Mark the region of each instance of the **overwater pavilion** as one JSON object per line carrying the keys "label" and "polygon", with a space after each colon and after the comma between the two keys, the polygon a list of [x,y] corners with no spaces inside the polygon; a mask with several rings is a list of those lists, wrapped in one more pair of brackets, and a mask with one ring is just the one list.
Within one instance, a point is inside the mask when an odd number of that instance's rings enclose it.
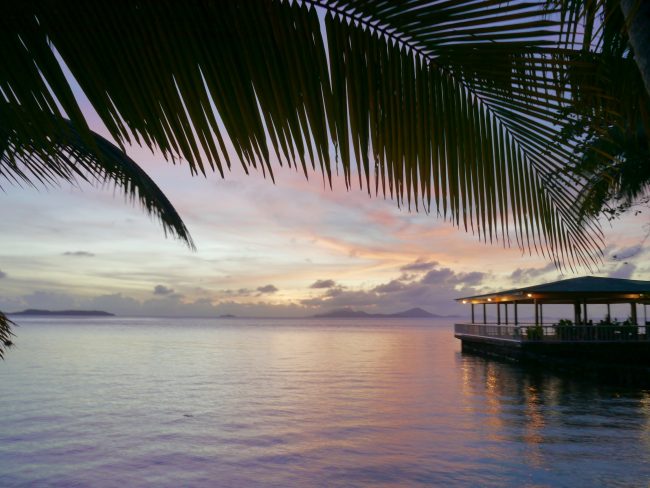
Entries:
{"label": "overwater pavilion", "polygon": [[[532,356],[554,356],[593,357],[617,361],[650,363],[650,323],[647,327],[647,305],[650,301],[650,281],[645,281],[587,276],[521,288],[461,298],[456,300],[470,306],[471,322],[455,324],[455,337],[461,340],[463,349],[478,352],[518,358]],[[548,304],[570,306],[566,319],[558,323],[544,322],[544,306]],[[629,304],[629,315],[623,323],[613,322],[611,318],[611,307],[615,304]],[[596,325],[590,317],[590,304],[607,305],[607,318]],[[531,321],[521,321],[520,317],[523,307],[530,307],[527,312],[535,318]],[[488,321],[487,311],[491,307],[496,313],[496,320]]]}

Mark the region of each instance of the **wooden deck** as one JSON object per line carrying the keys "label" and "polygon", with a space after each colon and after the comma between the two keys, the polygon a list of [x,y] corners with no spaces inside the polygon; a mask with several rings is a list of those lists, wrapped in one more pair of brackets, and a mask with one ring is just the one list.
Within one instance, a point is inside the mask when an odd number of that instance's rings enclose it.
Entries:
{"label": "wooden deck", "polygon": [[[521,325],[509,325],[465,323],[455,324],[455,337],[462,339],[467,337],[490,338],[506,341],[525,342],[623,342],[629,341],[634,342],[650,340],[645,326],[634,325],[614,326],[594,325],[572,326],[542,325],[527,324]],[[650,330],[650,326],[646,327]]]}
{"label": "wooden deck", "polygon": [[595,360],[599,362],[650,365],[650,326],[607,326],[599,325],[565,326],[522,324],[516,326],[512,325],[459,323],[455,325],[455,337],[461,340],[463,351],[498,356],[514,360],[528,359],[545,361],[555,359]]}

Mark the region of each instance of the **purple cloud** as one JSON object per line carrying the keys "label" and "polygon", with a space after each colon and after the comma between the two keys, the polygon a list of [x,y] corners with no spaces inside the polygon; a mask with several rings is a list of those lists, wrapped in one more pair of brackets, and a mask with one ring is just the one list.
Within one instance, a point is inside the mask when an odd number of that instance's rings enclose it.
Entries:
{"label": "purple cloud", "polygon": [[463,283],[463,284],[472,286],[481,284],[485,278],[486,274],[482,272],[471,272],[467,273],[463,273],[458,275],[458,279],[459,283]]}
{"label": "purple cloud", "polygon": [[266,285],[258,287],[257,290],[261,294],[271,294],[275,293],[280,290],[275,286],[271,284]]}
{"label": "purple cloud", "polygon": [[534,283],[528,283],[532,280],[540,276],[553,271],[557,269],[554,263],[550,263],[545,266],[540,268],[518,268],[510,274],[510,279],[515,283],[527,283],[532,285]]}
{"label": "purple cloud", "polygon": [[323,289],[332,288],[336,286],[336,282],[334,280],[328,279],[326,280],[318,280],[313,283],[309,288],[314,289]]}
{"label": "purple cloud", "polygon": [[623,261],[637,256],[642,250],[642,245],[638,244],[620,249],[614,253],[612,253],[612,259],[616,261]]}
{"label": "purple cloud", "polygon": [[221,290],[218,292],[220,295],[224,295],[230,297],[246,297],[251,295],[255,292],[254,291],[247,288],[239,288],[238,290],[234,290],[230,289]]}
{"label": "purple cloud", "polygon": [[485,273],[477,272],[458,273],[449,268],[438,268],[437,264],[423,276],[402,274],[398,279],[394,279],[368,290],[355,290],[338,287],[330,289],[323,295],[302,300],[300,304],[313,309],[328,310],[346,308],[363,309],[370,312],[396,312],[416,307],[423,307],[442,314],[459,313],[463,309],[452,300],[460,296],[478,293],[478,288],[486,277]]}
{"label": "purple cloud", "polygon": [[388,283],[377,286],[372,290],[378,293],[391,293],[405,289],[405,284],[398,280],[393,280]]}
{"label": "purple cloud", "polygon": [[439,265],[436,261],[427,261],[422,258],[420,258],[412,263],[402,266],[399,270],[406,272],[420,272],[429,271]]}
{"label": "purple cloud", "polygon": [[624,263],[613,271],[608,274],[608,277],[612,278],[631,279],[632,275],[636,269],[635,265],[631,263]]}
{"label": "purple cloud", "polygon": [[439,269],[435,269],[427,272],[425,276],[422,278],[421,282],[427,284],[436,284],[445,283],[456,275],[451,269],[447,268],[443,268]]}
{"label": "purple cloud", "polygon": [[163,285],[158,285],[154,286],[153,294],[155,295],[164,296],[171,295],[174,291],[174,290]]}

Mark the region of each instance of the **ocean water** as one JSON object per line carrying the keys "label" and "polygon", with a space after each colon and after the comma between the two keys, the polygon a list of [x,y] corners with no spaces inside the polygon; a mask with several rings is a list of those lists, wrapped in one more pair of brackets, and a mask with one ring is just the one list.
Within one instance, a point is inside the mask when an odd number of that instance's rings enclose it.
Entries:
{"label": "ocean water", "polygon": [[558,374],[463,354],[448,321],[416,320],[337,320],[59,319],[21,319],[16,346],[0,364],[0,486],[120,487],[239,486],[385,486],[552,487],[650,486],[650,391],[641,384],[584,379],[580,374]]}

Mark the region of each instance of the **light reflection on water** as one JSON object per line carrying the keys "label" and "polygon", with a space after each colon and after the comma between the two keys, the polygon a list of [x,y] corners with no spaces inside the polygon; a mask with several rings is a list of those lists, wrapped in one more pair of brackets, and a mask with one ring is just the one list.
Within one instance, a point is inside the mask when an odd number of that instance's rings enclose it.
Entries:
{"label": "light reflection on water", "polygon": [[0,366],[0,486],[353,486],[357,485],[536,486],[647,486],[650,479],[650,394],[642,384],[600,383],[461,354],[449,323],[418,320],[333,321],[119,319],[22,321],[17,346]]}

